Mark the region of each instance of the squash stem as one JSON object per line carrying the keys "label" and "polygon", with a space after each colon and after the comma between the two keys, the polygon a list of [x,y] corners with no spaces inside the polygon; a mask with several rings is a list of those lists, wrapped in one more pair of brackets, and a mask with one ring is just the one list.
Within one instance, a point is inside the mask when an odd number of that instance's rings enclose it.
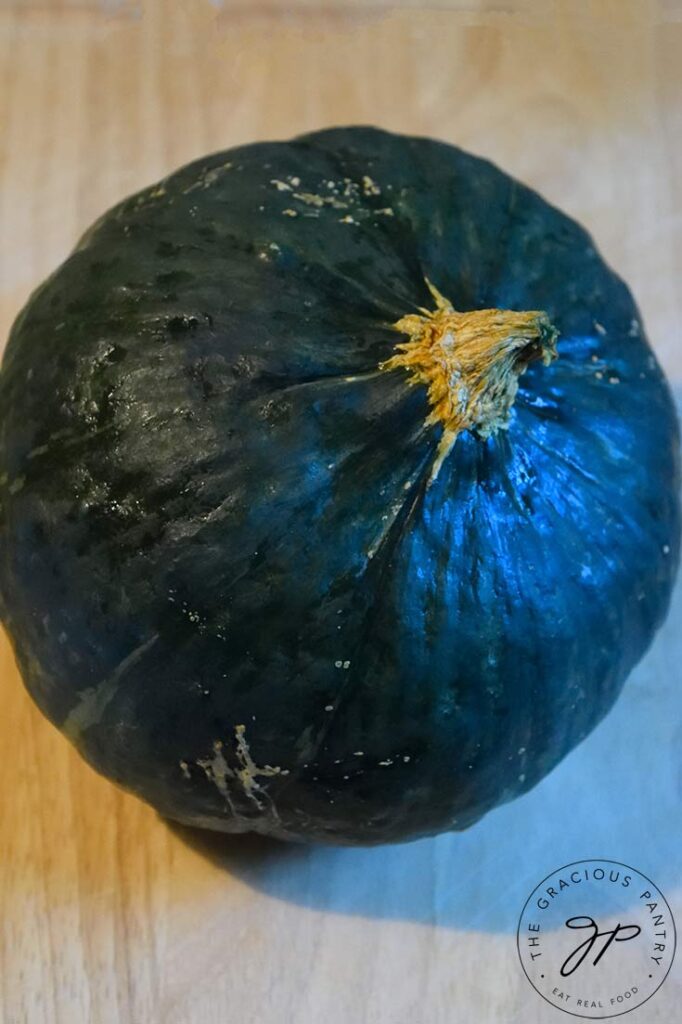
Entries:
{"label": "squash stem", "polygon": [[545,312],[486,309],[459,313],[428,279],[427,284],[437,304],[434,310],[421,308],[419,314],[407,314],[393,325],[395,329],[408,336],[409,340],[397,344],[395,354],[378,367],[388,371],[401,367],[408,371],[408,384],[425,384],[431,409],[426,421],[428,425],[442,424],[443,429],[428,483],[435,480],[444,461],[462,431],[471,430],[484,439],[509,425],[512,406],[518,390],[518,379],[532,361],[541,360],[546,366],[557,357],[556,342],[558,333]]}

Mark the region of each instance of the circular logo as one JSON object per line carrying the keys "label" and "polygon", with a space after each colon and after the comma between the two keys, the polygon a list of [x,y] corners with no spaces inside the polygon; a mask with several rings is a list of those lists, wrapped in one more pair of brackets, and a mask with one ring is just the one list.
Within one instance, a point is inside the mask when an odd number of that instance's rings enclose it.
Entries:
{"label": "circular logo", "polygon": [[520,916],[517,934],[518,952],[524,972],[536,991],[552,1005],[574,1016],[592,1019],[603,1019],[627,1013],[648,1000],[663,983],[672,965],[676,942],[675,925],[669,905],[658,887],[642,873],[624,864],[608,860],[583,860],[566,865],[549,874],[530,894]]}

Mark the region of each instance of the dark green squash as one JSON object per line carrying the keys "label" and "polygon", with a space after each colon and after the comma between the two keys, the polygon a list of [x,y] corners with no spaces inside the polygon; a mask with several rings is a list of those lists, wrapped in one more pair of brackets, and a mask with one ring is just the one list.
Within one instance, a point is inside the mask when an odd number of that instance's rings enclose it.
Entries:
{"label": "dark green squash", "polygon": [[28,688],[40,707],[97,769],[179,821],[211,828],[351,843],[399,840],[470,825],[491,807],[531,788],[601,720],[665,615],[679,553],[678,432],[671,399],[627,287],[604,265],[585,230],[488,163],[445,144],[358,127],[322,131],[284,143],[251,144],[198,161],[116,207],[97,222],[65,263],[36,291],[14,325],[0,375],[0,608]]}

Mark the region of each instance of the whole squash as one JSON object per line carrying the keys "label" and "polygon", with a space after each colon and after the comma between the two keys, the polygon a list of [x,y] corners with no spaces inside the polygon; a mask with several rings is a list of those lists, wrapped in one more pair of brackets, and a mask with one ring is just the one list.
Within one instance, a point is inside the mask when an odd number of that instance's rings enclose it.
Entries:
{"label": "whole squash", "polygon": [[493,166],[444,143],[351,126],[241,147],[197,161],[117,206],[97,221],[63,265],[35,292],[14,325],[0,375],[0,609],[32,698],[96,769],[180,822],[228,831],[254,830],[286,838],[361,844],[394,841],[469,826],[489,809],[533,787],[605,714],[666,613],[679,552],[679,436],[671,397],[626,285],[603,263],[584,229]]}

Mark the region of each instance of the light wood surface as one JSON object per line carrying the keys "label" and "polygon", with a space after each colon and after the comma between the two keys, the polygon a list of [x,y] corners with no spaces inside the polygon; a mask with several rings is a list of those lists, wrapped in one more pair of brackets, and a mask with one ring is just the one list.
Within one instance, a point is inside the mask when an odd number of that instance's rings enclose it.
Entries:
{"label": "light wood surface", "polygon": [[[525,981],[516,958],[515,928],[526,895],[547,873],[567,862],[597,855],[631,863],[659,883],[682,924],[682,669],[682,592],[678,591],[667,624],[607,721],[532,794],[495,812],[464,835],[375,850],[308,849],[206,838],[167,825],[146,807],[95,775],[40,715],[24,692],[6,639],[0,643],[0,883],[2,946],[1,1024],[364,1024],[560,1024],[571,1019],[544,1003]],[[563,0],[314,3],[99,0],[0,0],[0,339],[31,290],[63,258],[88,222],[119,198],[204,152],[260,138],[279,138],[324,125],[359,122],[444,138],[495,160],[589,226],[601,250],[635,289],[653,343],[680,396],[682,389],[682,7],[676,0]],[[674,1024],[682,1001],[682,956],[653,1000],[625,1018],[633,1024]]]}

